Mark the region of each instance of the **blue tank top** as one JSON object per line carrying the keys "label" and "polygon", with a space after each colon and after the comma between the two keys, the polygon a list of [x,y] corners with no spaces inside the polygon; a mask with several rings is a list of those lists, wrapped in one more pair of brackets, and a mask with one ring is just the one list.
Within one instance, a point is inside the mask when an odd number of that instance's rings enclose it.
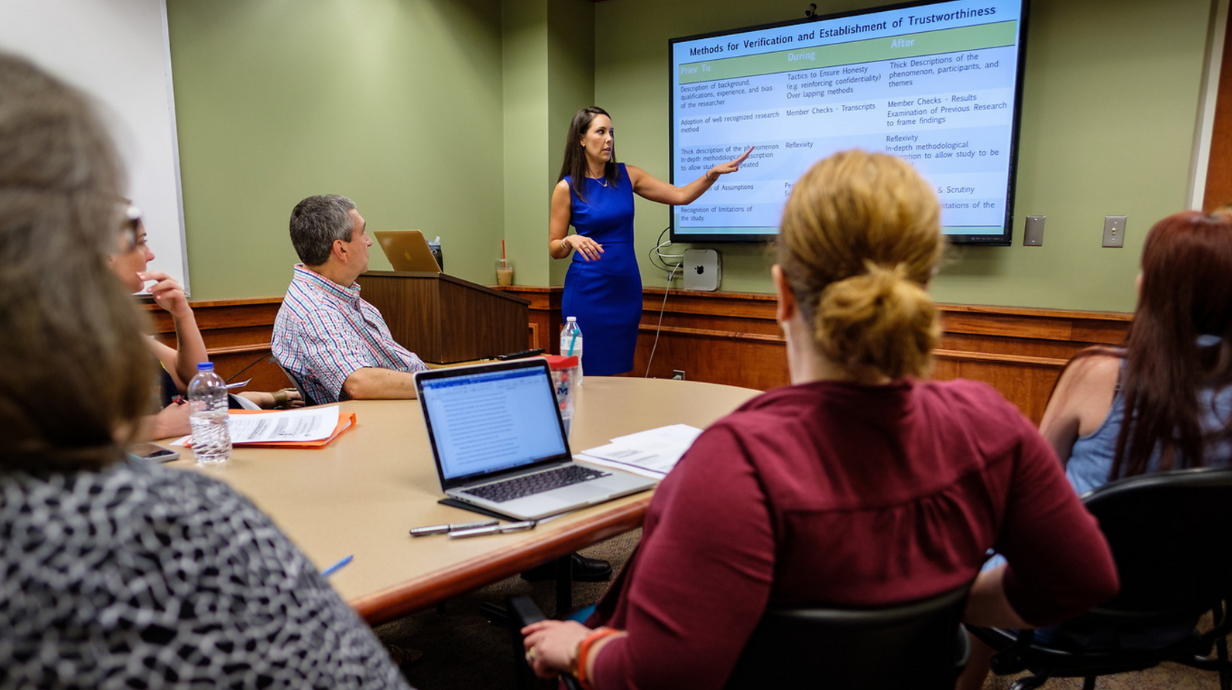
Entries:
{"label": "blue tank top", "polygon": [[[1113,463],[1117,439],[1122,425],[1124,413],[1124,401],[1119,380],[1112,405],[1107,416],[1098,428],[1089,435],[1079,437],[1074,443],[1066,469],[1066,475],[1076,492],[1081,495],[1107,483]],[[1204,432],[1210,432],[1227,426],[1232,414],[1232,387],[1219,390],[1207,389],[1199,392],[1198,400],[1202,410],[1202,424]],[[1207,447],[1205,466],[1226,466],[1232,446],[1226,441],[1212,447]],[[1148,464],[1148,472],[1157,471],[1159,456],[1158,449],[1152,456]],[[1123,375],[1125,364],[1123,360],[1120,367]]]}

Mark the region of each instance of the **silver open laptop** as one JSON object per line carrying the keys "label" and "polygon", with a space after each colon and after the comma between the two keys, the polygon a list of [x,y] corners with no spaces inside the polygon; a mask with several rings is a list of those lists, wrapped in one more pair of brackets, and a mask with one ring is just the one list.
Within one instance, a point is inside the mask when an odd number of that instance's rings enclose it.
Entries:
{"label": "silver open laptop", "polygon": [[656,484],[656,480],[573,460],[553,389],[548,364],[541,357],[465,367],[445,368],[416,373],[415,380],[442,490],[452,498],[521,520],[538,519],[648,489]]}

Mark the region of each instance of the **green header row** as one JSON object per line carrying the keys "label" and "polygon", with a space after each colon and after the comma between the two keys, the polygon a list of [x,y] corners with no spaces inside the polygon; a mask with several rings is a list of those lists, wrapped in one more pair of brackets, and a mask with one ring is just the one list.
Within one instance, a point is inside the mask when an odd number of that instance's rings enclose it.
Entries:
{"label": "green header row", "polygon": [[1013,46],[1017,36],[1017,20],[887,37],[845,43],[680,64],[679,84],[687,84],[854,64],[913,58],[921,56]]}

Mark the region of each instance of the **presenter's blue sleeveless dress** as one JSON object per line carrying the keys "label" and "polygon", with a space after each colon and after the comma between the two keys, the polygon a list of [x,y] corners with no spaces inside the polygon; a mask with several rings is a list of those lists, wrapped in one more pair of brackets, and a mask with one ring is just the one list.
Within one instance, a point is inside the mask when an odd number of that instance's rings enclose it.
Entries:
{"label": "presenter's blue sleeveless dress", "polygon": [[618,181],[607,187],[602,181],[588,178],[584,182],[585,203],[571,191],[571,223],[578,233],[595,241],[603,247],[604,252],[597,261],[588,261],[581,253],[575,252],[565,280],[562,301],[563,316],[576,316],[583,335],[582,367],[585,375],[611,375],[631,371],[642,309],[642,286],[634,249],[634,201],[631,181],[624,164],[618,164]]}

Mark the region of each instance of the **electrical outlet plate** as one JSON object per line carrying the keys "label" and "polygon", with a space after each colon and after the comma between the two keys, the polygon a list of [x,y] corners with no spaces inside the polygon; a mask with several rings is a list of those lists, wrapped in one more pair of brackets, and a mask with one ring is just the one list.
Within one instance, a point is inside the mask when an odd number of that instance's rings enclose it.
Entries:
{"label": "electrical outlet plate", "polygon": [[1110,215],[1105,217],[1103,232],[1102,248],[1123,248],[1126,229],[1126,216],[1118,216]]}
{"label": "electrical outlet plate", "polygon": [[1023,246],[1042,246],[1046,216],[1026,216],[1026,221],[1023,239]]}
{"label": "electrical outlet plate", "polygon": [[673,370],[673,379],[682,381],[686,379],[686,374],[685,370]]}

